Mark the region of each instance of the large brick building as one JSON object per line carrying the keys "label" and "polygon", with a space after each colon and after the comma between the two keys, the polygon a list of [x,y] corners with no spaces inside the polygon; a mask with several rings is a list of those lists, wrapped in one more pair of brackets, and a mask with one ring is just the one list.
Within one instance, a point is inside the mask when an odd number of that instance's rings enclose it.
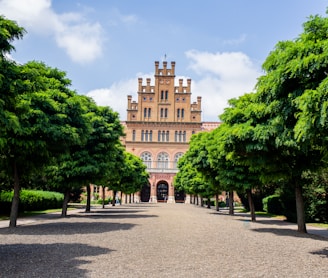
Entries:
{"label": "large brick building", "polygon": [[192,102],[191,97],[191,79],[184,80],[179,78],[177,85],[175,77],[175,62],[171,62],[170,69],[166,61],[163,62],[162,68],[160,68],[160,63],[156,61],[155,66],[154,83],[151,82],[151,78],[147,78],[145,81],[141,78],[138,79],[138,100],[133,100],[131,95],[127,96],[127,119],[124,123],[126,136],[122,139],[127,151],[132,153],[141,158],[144,162],[150,175],[149,184],[145,186],[135,201],[147,201],[152,202],[165,201],[169,202],[184,201],[184,194],[180,192],[175,192],[173,184],[173,179],[177,172],[177,161],[188,149],[188,143],[192,135],[203,130],[211,130],[218,126],[219,122],[203,123],[201,115],[202,110],[201,105],[201,97],[197,96],[197,101]]}

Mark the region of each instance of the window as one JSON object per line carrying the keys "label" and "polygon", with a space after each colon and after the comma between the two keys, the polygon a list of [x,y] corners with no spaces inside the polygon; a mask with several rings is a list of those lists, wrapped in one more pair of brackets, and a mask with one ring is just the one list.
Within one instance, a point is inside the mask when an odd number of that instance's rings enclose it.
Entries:
{"label": "window", "polygon": [[169,159],[169,155],[167,154],[168,153],[162,152],[158,154],[157,159],[157,168],[162,168],[160,169],[167,168],[168,168]]}
{"label": "window", "polygon": [[150,131],[149,136],[149,141],[152,142],[152,131]]}
{"label": "window", "polygon": [[162,89],[161,94],[161,100],[164,100],[164,91]]}
{"label": "window", "polygon": [[165,142],[165,131],[162,131],[161,137],[161,141],[164,142]]}
{"label": "window", "polygon": [[181,112],[181,118],[184,118],[184,109],[182,107]]}
{"label": "window", "polygon": [[141,141],[144,141],[144,130],[142,130],[141,135]]}
{"label": "window", "polygon": [[165,100],[168,100],[168,91],[165,91]]}
{"label": "window", "polygon": [[144,108],[144,118],[148,117],[147,116],[147,108]]}
{"label": "window", "polygon": [[178,108],[177,111],[177,118],[180,118],[180,108]]}
{"label": "window", "polygon": [[168,116],[168,109],[166,107],[164,113],[165,111],[165,113],[164,117],[167,118]]}
{"label": "window", "polygon": [[151,115],[151,108],[148,108],[148,116],[150,119]]}
{"label": "window", "polygon": [[145,133],[145,141],[148,142],[148,130],[146,130]]}
{"label": "window", "polygon": [[186,142],[186,131],[175,131],[175,142]]}
{"label": "window", "polygon": [[158,142],[162,141],[161,140],[161,131],[158,131]]}
{"label": "window", "polygon": [[136,139],[136,130],[133,130],[132,133],[132,141],[135,141]]}
{"label": "window", "polygon": [[146,168],[151,168],[152,166],[152,157],[151,153],[147,152],[143,152],[140,157],[145,165],[148,167]]}
{"label": "window", "polygon": [[164,109],[162,107],[160,110],[160,117],[163,118],[164,116]]}
{"label": "window", "polygon": [[175,154],[174,159],[174,168],[177,168],[178,161],[183,155],[183,153],[181,152],[179,152]]}
{"label": "window", "polygon": [[166,142],[169,142],[169,131],[166,131]]}

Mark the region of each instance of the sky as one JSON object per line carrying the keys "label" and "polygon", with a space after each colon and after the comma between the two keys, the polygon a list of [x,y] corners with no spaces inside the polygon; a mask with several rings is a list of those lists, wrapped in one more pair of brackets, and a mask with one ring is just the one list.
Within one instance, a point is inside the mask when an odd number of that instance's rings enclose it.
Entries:
{"label": "sky", "polygon": [[44,62],[48,66],[64,71],[72,82],[71,88],[78,93],[92,97],[98,105],[109,106],[120,115],[121,120],[126,120],[127,95],[131,95],[137,101],[138,78],[142,77],[145,85],[147,76],[151,78],[151,85],[154,84],[154,62],[166,60],[170,66],[172,61],[176,62],[176,80],[183,78],[186,86],[186,79],[191,78],[192,101],[196,101],[197,96],[202,96],[202,121],[219,121],[219,116],[228,105],[228,100],[253,91],[258,77],[264,74],[261,67],[268,55],[279,41],[294,40],[303,32],[302,24],[312,15],[326,16],[328,0],[166,0],[68,0],[0,0],[0,15],[15,21],[27,31],[22,39],[14,42],[15,50],[10,57],[21,64],[32,60]]}

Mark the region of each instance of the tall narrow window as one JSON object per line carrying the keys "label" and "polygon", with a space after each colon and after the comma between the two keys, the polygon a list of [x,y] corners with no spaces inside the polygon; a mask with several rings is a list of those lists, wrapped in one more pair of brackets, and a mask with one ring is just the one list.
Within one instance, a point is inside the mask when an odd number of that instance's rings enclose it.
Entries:
{"label": "tall narrow window", "polygon": [[166,131],[166,142],[169,142],[169,131]]}
{"label": "tall narrow window", "polygon": [[150,131],[149,136],[149,141],[152,142],[152,131]]}
{"label": "tall narrow window", "polygon": [[181,118],[184,118],[184,109],[182,107],[181,112]]}
{"label": "tall narrow window", "polygon": [[161,140],[161,131],[158,131],[158,142],[162,141]]}
{"label": "tall narrow window", "polygon": [[144,130],[142,130],[141,135],[141,141],[144,141]]}
{"label": "tall narrow window", "polygon": [[152,157],[151,153],[147,152],[145,152],[141,154],[141,158],[146,166],[148,167],[146,168],[150,168],[152,167],[151,163],[152,165]]}
{"label": "tall narrow window", "polygon": [[150,119],[151,115],[151,108],[148,108],[148,116]]}
{"label": "tall narrow window", "polygon": [[148,130],[146,130],[145,133],[145,141],[148,142]]}
{"label": "tall narrow window", "polygon": [[168,91],[165,91],[165,100],[168,100]]}
{"label": "tall narrow window", "polygon": [[179,142],[183,141],[182,140],[182,131],[179,131]]}
{"label": "tall narrow window", "polygon": [[168,116],[168,110],[169,109],[165,108],[165,118],[169,117]]}
{"label": "tall narrow window", "polygon": [[180,118],[180,108],[178,108],[177,111],[177,118]]}
{"label": "tall narrow window", "polygon": [[175,142],[179,141],[178,140],[178,131],[175,131]]}
{"label": "tall narrow window", "polygon": [[135,141],[136,139],[136,130],[133,130],[132,133],[132,141]]}
{"label": "tall narrow window", "polygon": [[162,136],[161,141],[164,142],[165,142],[165,131],[162,131],[162,135],[161,138]]}
{"label": "tall narrow window", "polygon": [[163,169],[164,168],[168,168],[169,160],[169,155],[167,153],[163,152],[162,152],[158,154],[157,159],[157,168]]}
{"label": "tall narrow window", "polygon": [[162,107],[160,110],[160,117],[163,118],[164,116],[164,109]]}
{"label": "tall narrow window", "polygon": [[147,108],[144,108],[144,118],[148,117],[147,116]]}
{"label": "tall narrow window", "polygon": [[165,99],[164,98],[164,91],[162,89],[161,94],[161,100]]}
{"label": "tall narrow window", "polygon": [[186,131],[184,131],[183,134],[183,142],[186,142]]}

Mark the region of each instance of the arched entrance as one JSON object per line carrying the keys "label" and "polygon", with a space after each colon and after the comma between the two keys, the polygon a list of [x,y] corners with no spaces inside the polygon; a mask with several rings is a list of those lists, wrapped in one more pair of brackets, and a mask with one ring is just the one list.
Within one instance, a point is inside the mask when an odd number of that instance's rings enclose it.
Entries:
{"label": "arched entrance", "polygon": [[157,201],[160,202],[166,202],[168,198],[168,183],[164,181],[160,181],[157,186]]}
{"label": "arched entrance", "polygon": [[149,184],[145,184],[142,188],[141,190],[140,199],[141,202],[149,202],[150,196],[150,186]]}

